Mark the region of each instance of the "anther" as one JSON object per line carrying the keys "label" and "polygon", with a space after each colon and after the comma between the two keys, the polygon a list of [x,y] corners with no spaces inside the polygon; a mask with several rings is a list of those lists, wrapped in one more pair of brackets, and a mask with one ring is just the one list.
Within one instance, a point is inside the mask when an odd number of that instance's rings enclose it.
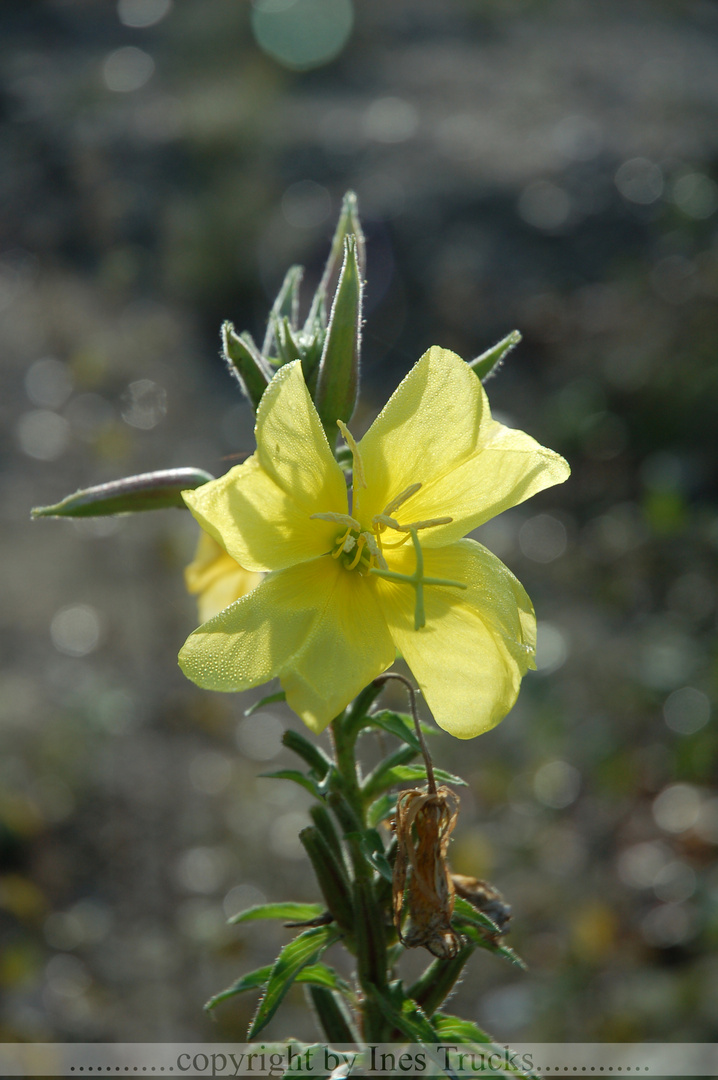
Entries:
{"label": "anther", "polygon": [[341,420],[337,420],[336,422],[344,439],[350,448],[353,459],[353,483],[355,487],[359,487],[366,488],[367,484],[365,479],[361,457],[358,445],[348,428]]}
{"label": "anther", "polygon": [[422,487],[422,483],[418,482],[408,487],[387,504],[383,512],[384,515],[391,517],[396,510]]}
{"label": "anther", "polygon": [[357,550],[354,557],[350,563],[345,567],[349,570],[354,570],[360,561],[364,547],[366,544],[366,538],[361,534],[356,543]]}

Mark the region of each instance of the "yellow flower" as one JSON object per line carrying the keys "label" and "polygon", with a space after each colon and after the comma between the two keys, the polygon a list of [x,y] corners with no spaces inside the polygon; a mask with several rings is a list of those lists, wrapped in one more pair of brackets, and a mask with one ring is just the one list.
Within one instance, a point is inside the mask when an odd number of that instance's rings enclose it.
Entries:
{"label": "yellow flower", "polygon": [[188,592],[197,595],[198,616],[201,623],[206,622],[236,600],[250,592],[258,585],[262,578],[261,574],[247,570],[233,559],[215,539],[203,530],[200,535],[194,559],[185,569],[185,582]]}
{"label": "yellow flower", "polygon": [[467,365],[454,354],[434,346],[409,372],[358,446],[341,424],[355,458],[351,508],[344,474],[332,455],[297,361],[281,368],[264,394],[257,414],[255,455],[215,481],[183,495],[196,519],[242,567],[269,574],[259,586],[192,633],[179,655],[186,675],[204,688],[239,692],[279,676],[290,706],[312,730],[321,731],[363,687],[392,664],[398,648],[411,669],[439,725],[461,738],[473,737],[497,724],[514,704],[524,672],[534,666],[535,620],[529,597],[508,569],[483,546],[463,536],[495,515],[569,476],[567,462],[526,434],[493,421],[482,385]]}

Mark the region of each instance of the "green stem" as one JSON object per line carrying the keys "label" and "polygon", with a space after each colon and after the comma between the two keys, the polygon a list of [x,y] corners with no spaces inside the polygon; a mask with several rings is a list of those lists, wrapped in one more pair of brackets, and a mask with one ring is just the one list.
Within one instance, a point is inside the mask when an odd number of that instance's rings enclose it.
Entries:
{"label": "green stem", "polygon": [[366,824],[362,797],[359,785],[355,755],[355,741],[345,725],[343,716],[338,716],[331,723],[336,764],[341,782],[341,791],[352,810],[356,815],[363,828]]}

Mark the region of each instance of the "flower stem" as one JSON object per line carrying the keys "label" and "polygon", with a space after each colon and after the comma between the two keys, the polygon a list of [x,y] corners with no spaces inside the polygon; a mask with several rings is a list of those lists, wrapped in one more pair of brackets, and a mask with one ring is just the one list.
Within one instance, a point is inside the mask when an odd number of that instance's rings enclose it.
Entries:
{"label": "flower stem", "polygon": [[394,672],[388,672],[375,679],[372,685],[380,686],[392,679],[399,681],[406,687],[409,695],[411,712],[417,737],[421,747],[426,769],[429,794],[436,794],[437,790],[432,761],[422,732],[417,710],[415,690],[412,684],[405,676]]}

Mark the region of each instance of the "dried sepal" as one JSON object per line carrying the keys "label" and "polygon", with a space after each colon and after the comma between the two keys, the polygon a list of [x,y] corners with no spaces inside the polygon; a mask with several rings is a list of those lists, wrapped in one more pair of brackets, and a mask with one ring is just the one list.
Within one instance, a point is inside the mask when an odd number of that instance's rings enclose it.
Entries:
{"label": "dried sepal", "polygon": [[[454,903],[454,887],[446,859],[448,844],[458,816],[459,798],[452,790],[442,786],[432,793],[413,789],[402,792],[398,798],[395,822],[397,849],[392,882],[394,923],[401,942],[407,947],[424,947],[438,958],[452,958],[462,946],[462,938],[451,925]],[[402,929],[405,915],[409,915],[407,927]]]}

